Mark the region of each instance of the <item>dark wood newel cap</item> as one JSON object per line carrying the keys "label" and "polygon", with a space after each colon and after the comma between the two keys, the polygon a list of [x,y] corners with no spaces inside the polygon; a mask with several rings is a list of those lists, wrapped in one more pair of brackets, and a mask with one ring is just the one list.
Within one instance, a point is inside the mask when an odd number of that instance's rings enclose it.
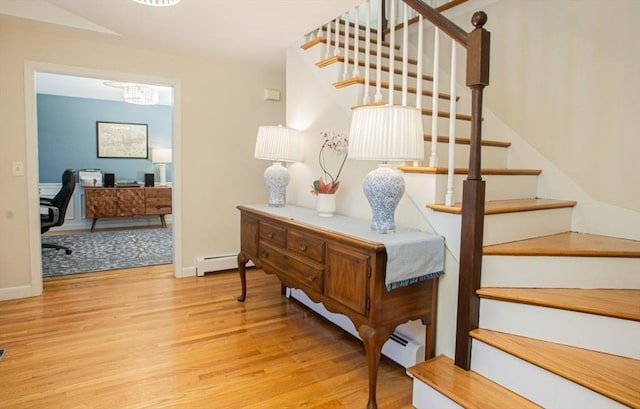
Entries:
{"label": "dark wood newel cap", "polygon": [[471,19],[471,22],[476,29],[479,29],[483,27],[486,23],[488,18],[486,13],[482,11],[479,11],[474,13]]}

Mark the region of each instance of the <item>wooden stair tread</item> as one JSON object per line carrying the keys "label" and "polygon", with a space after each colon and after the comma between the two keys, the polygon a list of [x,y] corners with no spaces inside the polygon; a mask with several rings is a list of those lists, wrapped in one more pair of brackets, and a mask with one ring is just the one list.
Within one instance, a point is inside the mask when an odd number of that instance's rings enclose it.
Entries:
{"label": "wooden stair tread", "polygon": [[[302,45],[301,48],[305,49],[305,50],[320,43],[326,43],[326,39],[322,37],[318,37],[318,38],[310,41]],[[403,58],[402,54],[394,53],[394,62],[403,62]],[[391,55],[388,51],[382,51],[380,54],[382,59],[390,59]],[[418,62],[417,60],[412,58],[408,58],[407,63],[415,66]],[[339,41],[338,46],[338,50],[344,50],[344,43],[340,42]],[[375,55],[376,50],[372,47],[369,51],[369,55]],[[360,53],[366,53],[366,49],[361,49],[358,45],[357,52]],[[353,44],[349,44],[349,50],[355,52],[356,50]]]}
{"label": "wooden stair tread", "polygon": [[[536,198],[534,199],[515,199],[509,200],[487,201],[485,204],[485,215],[500,214],[519,212],[540,210],[573,207],[576,205],[576,201],[570,201]],[[426,206],[433,210],[447,213],[462,214],[462,203],[456,203],[450,206],[443,204],[430,204]]]}
{"label": "wooden stair tread", "polygon": [[[482,175],[531,175],[536,176],[542,173],[542,171],[537,169],[518,169],[496,168],[485,168],[481,170]],[[410,166],[397,166],[398,169],[406,173],[413,173],[436,174],[445,175],[449,172],[447,167],[432,167]],[[454,174],[468,174],[468,168],[454,168]]]}
{"label": "wooden stair tread", "polygon": [[622,257],[640,258],[640,241],[576,232],[565,232],[556,234],[500,244],[485,246],[483,250],[484,255],[543,256]]}
{"label": "wooden stair tread", "polygon": [[640,408],[640,361],[629,358],[540,340],[478,328],[470,332],[471,337],[508,353],[555,374],[585,387],[616,401],[633,408]]}
{"label": "wooden stair tread", "polygon": [[477,294],[482,298],[554,308],[636,321],[640,321],[640,289],[579,289],[557,288],[502,288],[489,287],[478,289]]}
{"label": "wooden stair tread", "polygon": [[473,408],[484,409],[519,408],[525,409],[541,407],[490,380],[472,371],[466,371],[456,366],[451,358],[441,355],[430,360],[417,365],[408,369],[410,374],[463,407],[469,409]]}
{"label": "wooden stair tread", "polygon": [[[353,85],[364,85],[365,81],[365,77],[352,77],[345,80],[341,80],[336,82],[332,84],[335,88],[341,88]],[[426,89],[422,89],[422,96],[433,96],[433,91]],[[439,99],[450,100],[450,95],[445,93],[438,93]],[[390,85],[388,81],[381,81],[380,87],[384,89],[388,89]],[[414,87],[407,87],[407,92],[410,94],[417,94],[417,89]],[[394,91],[402,91],[402,84],[394,83]],[[369,85],[374,88],[377,85],[376,80],[370,80]],[[456,100],[460,99],[457,96]],[[323,62],[327,60],[323,60]]]}
{"label": "wooden stair tread", "polygon": [[[481,139],[481,146],[487,146],[507,148],[511,146],[511,142]],[[455,143],[463,145],[470,145],[470,138],[466,137],[455,137]],[[442,143],[449,143],[449,137],[447,136],[439,135],[437,138],[437,142]],[[424,142],[431,142],[433,136],[429,134],[424,134]]]}
{"label": "wooden stair tread", "polygon": [[[422,80],[431,82],[433,81],[433,77],[424,73],[422,76]],[[381,64],[381,71],[388,74],[390,70],[388,65]],[[406,76],[413,78],[417,78],[417,73],[413,71],[408,71]],[[371,61],[369,65],[371,70],[377,70],[377,64],[375,61]],[[403,74],[401,67],[394,67],[394,73],[399,75]],[[359,58],[358,63],[358,67],[365,67],[365,62],[360,59]],[[348,61],[350,65],[354,65],[354,59],[351,57],[349,57]],[[344,62],[344,58],[343,58],[341,62]]]}

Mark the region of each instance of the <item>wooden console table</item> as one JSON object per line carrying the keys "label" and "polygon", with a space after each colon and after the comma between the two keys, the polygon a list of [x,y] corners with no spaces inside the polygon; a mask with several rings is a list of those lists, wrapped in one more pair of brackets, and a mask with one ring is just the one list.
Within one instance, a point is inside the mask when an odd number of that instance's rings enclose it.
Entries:
{"label": "wooden console table", "polygon": [[85,187],[84,201],[85,209],[85,217],[93,219],[91,229],[93,233],[96,223],[99,218],[110,217],[126,217],[158,215],[160,218],[161,226],[166,228],[165,214],[172,214],[171,187]]}
{"label": "wooden console table", "polygon": [[[382,347],[397,326],[410,320],[421,319],[426,326],[426,339],[425,354],[427,358],[433,357],[434,351],[437,296],[437,277],[442,273],[442,269],[424,272],[426,279],[388,291],[386,285],[388,262],[393,256],[394,269],[402,268],[407,249],[419,241],[419,246],[428,245],[444,258],[444,243],[441,237],[419,232],[400,232],[388,235],[377,235],[369,230],[369,222],[337,215],[332,218],[320,218],[313,210],[292,206],[274,209],[264,205],[237,206],[241,213],[241,250],[238,256],[238,267],[241,280],[242,293],[238,301],[246,300],[246,264],[250,259],[267,273],[276,275],[286,287],[302,289],[314,302],[322,302],[328,310],[346,315],[352,321],[364,343],[368,367],[369,391],[368,409],[377,409],[376,396],[377,373]],[[390,242],[386,245],[394,251],[388,253],[384,241]],[[425,238],[436,240],[423,244]],[[425,257],[423,252],[412,259]],[[416,264],[408,260],[407,265]]]}

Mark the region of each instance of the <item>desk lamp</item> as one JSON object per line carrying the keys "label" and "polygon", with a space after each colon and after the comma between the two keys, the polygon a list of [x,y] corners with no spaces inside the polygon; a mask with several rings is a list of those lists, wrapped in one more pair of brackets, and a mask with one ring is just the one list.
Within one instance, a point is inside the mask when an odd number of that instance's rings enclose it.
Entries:
{"label": "desk lamp", "polygon": [[363,184],[363,189],[372,210],[371,229],[379,233],[393,233],[395,229],[395,210],[405,190],[405,183],[401,172],[390,165],[388,161],[421,160],[424,156],[424,147],[422,118],[420,110],[414,107],[387,105],[383,106],[366,106],[353,110],[349,139],[348,154],[349,159],[364,160],[377,160],[381,162],[376,169],[370,172],[365,178]]}
{"label": "desk lamp", "polygon": [[264,182],[268,189],[269,193],[268,205],[274,207],[283,207],[285,204],[285,192],[290,179],[289,170],[281,163],[299,161],[302,159],[302,135],[300,131],[294,129],[281,126],[260,126],[258,130],[254,156],[257,159],[270,160],[274,161],[273,165],[267,168],[264,173]]}

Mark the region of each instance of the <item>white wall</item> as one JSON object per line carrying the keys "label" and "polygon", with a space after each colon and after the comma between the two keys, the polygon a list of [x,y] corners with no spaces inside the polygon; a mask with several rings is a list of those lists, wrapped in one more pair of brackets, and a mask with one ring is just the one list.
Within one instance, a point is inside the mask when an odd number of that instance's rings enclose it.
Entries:
{"label": "white wall", "polygon": [[[640,212],[640,171],[637,157],[640,150],[640,115],[640,99],[638,95],[640,88],[640,44],[638,40],[637,23],[640,19],[640,2],[633,0],[583,0],[579,1],[497,0],[478,7],[489,15],[486,27],[491,33],[491,61],[490,84],[485,93],[485,106],[597,202],[602,202],[635,212]],[[471,30],[470,17],[477,0],[464,7],[472,11],[455,17],[454,21],[466,30]]]}
{"label": "white wall", "polygon": [[37,171],[37,165],[31,166],[35,158],[28,158],[27,117],[34,115],[25,111],[25,61],[29,61],[144,76],[153,76],[172,79],[180,84],[180,111],[181,165],[180,180],[174,181],[174,186],[179,185],[181,193],[178,205],[182,212],[181,265],[177,268],[188,273],[193,271],[195,256],[236,253],[239,246],[239,219],[236,204],[261,202],[267,199],[261,176],[266,164],[252,158],[257,126],[284,122],[286,98],[279,102],[263,101],[263,88],[284,89],[285,83],[284,74],[225,60],[212,60],[134,48],[122,38],[14,18],[0,15],[0,120],[2,124],[0,159],[0,189],[3,199],[0,204],[0,299],[37,294],[37,289],[32,289],[32,269],[36,268],[30,260],[30,223],[38,219],[29,213],[29,200],[37,200],[37,187],[30,192],[27,181],[31,174],[21,177],[11,176],[11,161],[22,161],[29,169]]}

